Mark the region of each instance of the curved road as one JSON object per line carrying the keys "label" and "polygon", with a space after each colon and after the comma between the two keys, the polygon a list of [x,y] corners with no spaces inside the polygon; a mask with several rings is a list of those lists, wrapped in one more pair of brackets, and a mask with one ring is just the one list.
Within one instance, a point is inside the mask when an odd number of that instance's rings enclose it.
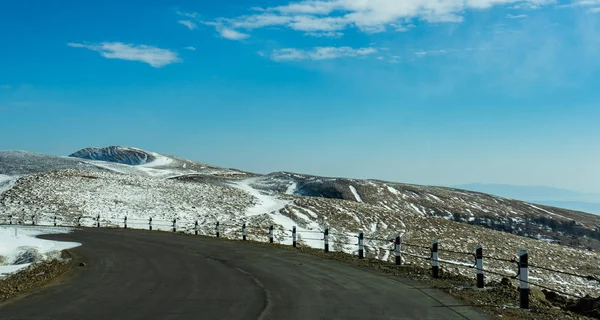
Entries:
{"label": "curved road", "polygon": [[238,242],[139,230],[99,229],[84,229],[71,234],[46,236],[51,239],[81,242],[82,246],[73,250],[76,265],[81,261],[86,262],[87,267],[74,267],[55,284],[0,305],[0,319],[245,319],[299,319],[488,319],[488,317],[466,306],[442,292],[411,281],[383,275],[339,262],[292,251]]}

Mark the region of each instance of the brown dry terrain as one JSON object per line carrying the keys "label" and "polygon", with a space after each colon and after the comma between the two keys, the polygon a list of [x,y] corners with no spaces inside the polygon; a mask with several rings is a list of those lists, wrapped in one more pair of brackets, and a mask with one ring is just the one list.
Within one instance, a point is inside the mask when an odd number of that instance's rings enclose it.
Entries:
{"label": "brown dry terrain", "polygon": [[33,264],[29,267],[5,278],[0,279],[0,303],[12,298],[48,284],[67,271],[70,267],[70,262],[71,256],[68,251],[63,251],[61,260],[44,261]]}

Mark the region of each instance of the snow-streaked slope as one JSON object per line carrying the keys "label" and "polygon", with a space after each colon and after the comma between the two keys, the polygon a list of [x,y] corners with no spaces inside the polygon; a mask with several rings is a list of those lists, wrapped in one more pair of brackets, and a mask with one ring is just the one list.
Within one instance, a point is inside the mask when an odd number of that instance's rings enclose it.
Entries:
{"label": "snow-streaked slope", "polygon": [[534,219],[551,219],[566,223],[575,220],[588,230],[592,231],[600,226],[600,216],[563,209],[530,204],[520,201],[508,199],[480,193],[443,187],[414,185],[381,181],[322,177],[283,172],[277,172],[260,177],[255,184],[257,188],[274,192],[332,199],[341,199],[349,201],[362,202],[386,209],[402,211],[411,211],[432,217],[437,217],[464,222],[494,223],[523,222]]}
{"label": "snow-streaked slope", "polygon": [[145,219],[152,217],[156,219],[191,218],[222,215],[229,218],[239,215],[257,201],[249,194],[232,187],[219,184],[202,184],[185,182],[169,179],[159,179],[135,175],[128,175],[105,172],[66,170],[55,172],[49,172],[25,176],[20,179],[19,183],[0,197],[0,210],[7,214],[27,219],[34,214],[50,217],[57,213],[66,221],[73,222],[76,217],[101,215],[105,220],[115,219],[119,221],[126,215],[132,219]]}
{"label": "snow-streaked slope", "polygon": [[81,159],[48,155],[34,153],[23,151],[0,151],[0,174],[11,176],[23,175],[50,171],[55,170],[77,169],[81,170],[98,171],[104,171],[103,169],[88,163],[87,161]]}
{"label": "snow-streaked slope", "polygon": [[354,197],[357,202],[363,202],[355,187],[351,185],[349,187]]}
{"label": "snow-streaked slope", "polygon": [[281,200],[276,197],[270,196],[259,190],[252,187],[252,184],[257,182],[259,178],[248,178],[250,179],[240,180],[231,183],[231,185],[243,191],[257,199],[257,203],[253,206],[248,208],[244,213],[249,216],[260,214],[278,212],[287,205],[290,201]]}
{"label": "snow-streaked slope", "polygon": [[156,160],[155,156],[148,152],[136,148],[117,146],[109,146],[111,147],[97,148],[87,148],[77,151],[69,156],[73,157],[91,160],[96,160],[108,162],[112,162],[129,165],[141,165],[150,163]]}
{"label": "snow-streaked slope", "polygon": [[[208,165],[174,157],[130,147],[118,146],[111,146],[100,148],[87,148],[77,151],[69,156],[79,158],[90,160],[94,164],[98,166],[111,169],[117,172],[127,171],[128,174],[134,173],[161,178],[170,178],[182,175],[197,174],[225,176],[242,176],[248,173],[239,170],[222,168],[215,166]],[[122,165],[125,165],[130,168],[123,168]]]}
{"label": "snow-streaked slope", "polygon": [[70,228],[27,227],[15,226],[0,226],[0,261],[0,278],[24,268],[35,262],[60,257],[60,251],[76,247],[82,244],[71,242],[64,242],[45,240],[37,238],[35,236],[46,234],[55,234],[72,232]]}
{"label": "snow-streaked slope", "polygon": [[136,175],[148,177],[165,178],[171,178],[185,175],[196,174],[213,176],[232,177],[243,177],[248,174],[240,170],[222,168],[214,166],[203,165],[192,161],[184,160],[174,157],[170,157],[151,152],[147,152],[151,157],[152,161],[141,165],[130,165],[114,162],[87,159],[81,158],[46,155],[22,151],[0,151],[0,175],[13,176],[11,177],[58,170],[69,170],[67,169],[107,172],[107,171],[130,175]]}

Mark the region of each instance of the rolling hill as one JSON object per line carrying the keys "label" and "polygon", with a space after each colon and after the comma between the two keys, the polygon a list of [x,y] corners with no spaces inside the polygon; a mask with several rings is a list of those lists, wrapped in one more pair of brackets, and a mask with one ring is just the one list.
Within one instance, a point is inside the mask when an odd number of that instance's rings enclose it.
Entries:
{"label": "rolling hill", "polygon": [[[278,242],[291,244],[290,229],[297,225],[302,245],[322,248],[322,241],[313,235],[328,225],[334,250],[356,252],[355,234],[361,229],[369,236],[367,255],[381,259],[390,259],[388,239],[398,233],[403,233],[405,241],[427,247],[432,238],[438,238],[441,247],[471,252],[477,243],[483,243],[488,254],[499,257],[513,257],[519,248],[529,248],[532,261],[553,268],[565,268],[585,274],[600,274],[596,266],[600,260],[600,217],[591,214],[529,203],[471,191],[444,187],[415,185],[383,181],[323,177],[287,172],[278,172],[262,175],[217,167],[128,147],[109,147],[77,151],[70,157],[56,157],[18,151],[0,151],[0,181],[11,181],[0,192],[0,222],[9,218],[25,223],[35,216],[38,222],[50,222],[56,215],[60,221],[73,224],[79,217],[100,217],[103,225],[120,225],[126,215],[131,227],[147,228],[149,217],[153,218],[157,228],[170,229],[170,221],[176,219],[179,230],[192,231],[195,221],[199,221],[201,234],[213,234],[216,222],[220,221],[224,236],[240,238],[242,222],[248,225],[250,238],[264,241],[269,225],[275,225],[275,237]],[[582,279],[536,270],[531,274],[558,287],[568,282],[570,293],[599,295],[600,285]],[[488,267],[509,274],[516,268],[509,262],[490,261]],[[444,258],[469,264],[472,258],[448,253]],[[428,251],[418,247],[405,248],[419,257],[428,255]],[[469,275],[473,270],[447,266],[448,271]],[[426,266],[427,260],[405,257],[407,262]]]}

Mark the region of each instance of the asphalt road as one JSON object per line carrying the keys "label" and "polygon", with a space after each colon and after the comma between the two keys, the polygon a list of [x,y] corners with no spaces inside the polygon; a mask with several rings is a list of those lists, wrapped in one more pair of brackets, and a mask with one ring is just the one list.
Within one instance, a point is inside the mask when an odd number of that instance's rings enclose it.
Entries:
{"label": "asphalt road", "polygon": [[[387,276],[328,259],[323,259],[304,253],[238,242],[138,230],[100,229],[87,229],[64,235],[44,236],[53,239],[81,242],[82,246],[73,250],[76,266],[54,284],[0,305],[0,319],[262,319],[345,319],[489,319],[479,312],[462,304],[445,293],[411,281]],[[77,266],[83,260],[88,266]]]}

